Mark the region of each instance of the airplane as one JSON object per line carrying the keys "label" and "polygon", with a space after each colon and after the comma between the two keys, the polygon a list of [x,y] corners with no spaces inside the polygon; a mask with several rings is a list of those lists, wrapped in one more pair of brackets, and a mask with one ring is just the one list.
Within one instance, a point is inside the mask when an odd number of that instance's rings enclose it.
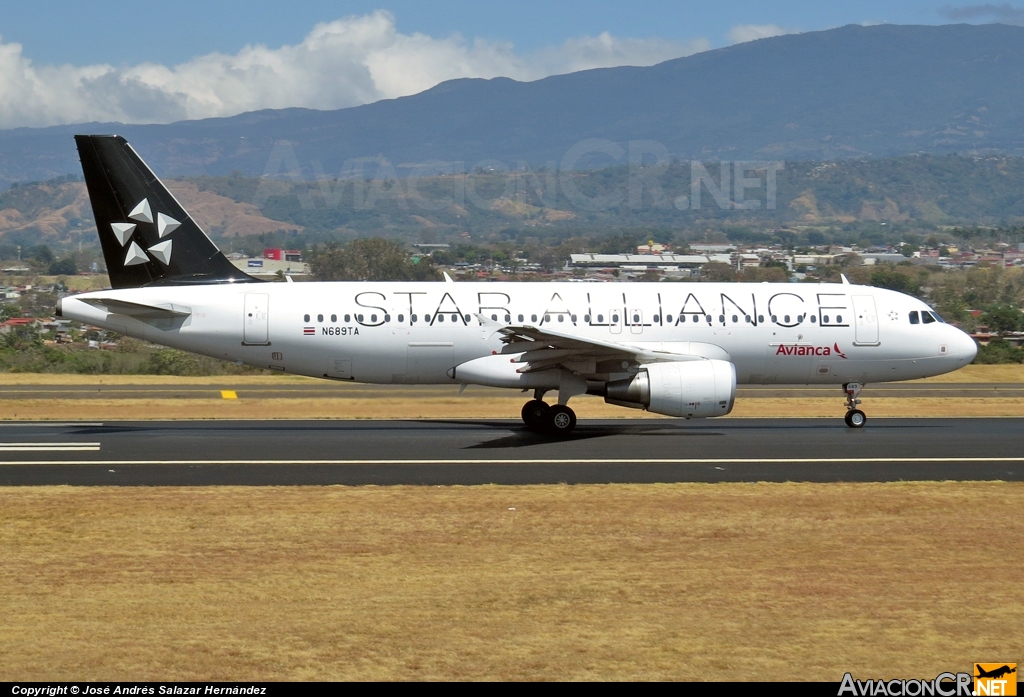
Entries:
{"label": "airplane", "polygon": [[983,670],[980,666],[976,666],[977,673],[976,678],[989,678],[998,679],[1009,674],[1016,672],[1016,667],[1012,668],[1008,665],[1004,665],[990,671]]}
{"label": "airplane", "polygon": [[[973,339],[916,298],[885,289],[844,283],[319,282],[260,282],[233,266],[133,149],[120,136],[78,135],[76,141],[112,288],[65,297],[58,302],[57,315],[170,347],[271,370],[350,383],[480,385],[533,391],[520,416],[528,429],[556,436],[567,436],[577,424],[568,400],[581,394],[598,395],[611,404],[686,419],[724,416],[733,410],[737,384],[837,384],[846,395],[846,425],[859,429],[867,422],[858,397],[863,384],[915,379],[947,373],[972,362],[978,349]],[[558,394],[553,404],[543,401],[548,392]]]}

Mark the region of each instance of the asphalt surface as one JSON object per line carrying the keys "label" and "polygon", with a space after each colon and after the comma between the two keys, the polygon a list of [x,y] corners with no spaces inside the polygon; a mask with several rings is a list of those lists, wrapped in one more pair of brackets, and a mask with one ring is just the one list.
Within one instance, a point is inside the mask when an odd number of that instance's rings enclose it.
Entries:
{"label": "asphalt surface", "polygon": [[520,422],[509,420],[349,421],[192,421],[81,423],[0,422],[0,485],[268,485],[381,484],[460,485],[487,484],[808,481],[989,480],[1024,480],[1023,418],[870,419],[865,429],[850,429],[839,419],[730,419],[706,421],[632,420],[584,421],[570,439],[556,440],[526,431]]}

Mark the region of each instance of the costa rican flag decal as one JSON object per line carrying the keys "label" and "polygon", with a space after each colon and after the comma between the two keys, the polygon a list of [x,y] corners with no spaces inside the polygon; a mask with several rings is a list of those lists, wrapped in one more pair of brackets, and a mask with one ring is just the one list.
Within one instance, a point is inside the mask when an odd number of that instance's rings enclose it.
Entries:
{"label": "costa rican flag decal", "polygon": [[315,327],[304,327],[303,332],[304,335],[315,335]]}

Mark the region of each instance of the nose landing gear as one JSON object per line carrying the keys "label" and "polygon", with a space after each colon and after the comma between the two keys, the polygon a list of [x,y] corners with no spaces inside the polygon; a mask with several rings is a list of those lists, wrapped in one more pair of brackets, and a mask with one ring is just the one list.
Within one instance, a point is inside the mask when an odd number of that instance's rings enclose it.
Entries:
{"label": "nose landing gear", "polygon": [[844,420],[848,427],[855,428],[862,428],[866,422],[866,416],[864,412],[856,407],[862,402],[858,397],[860,391],[863,386],[859,383],[848,383],[842,386],[847,397],[845,404],[847,411]]}
{"label": "nose landing gear", "polygon": [[550,406],[543,401],[543,392],[537,391],[534,399],[524,405],[521,414],[523,422],[529,430],[541,433],[558,436],[568,435],[575,428],[577,421],[574,411],[566,405],[557,405]]}

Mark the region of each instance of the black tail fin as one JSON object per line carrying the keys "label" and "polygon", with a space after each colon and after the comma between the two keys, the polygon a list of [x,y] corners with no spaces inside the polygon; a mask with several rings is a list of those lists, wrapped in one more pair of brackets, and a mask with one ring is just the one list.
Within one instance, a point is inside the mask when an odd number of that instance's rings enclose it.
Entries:
{"label": "black tail fin", "polygon": [[158,284],[204,284],[257,281],[230,263],[125,140],[119,136],[100,136],[79,135],[75,138],[112,287],[127,288]]}

